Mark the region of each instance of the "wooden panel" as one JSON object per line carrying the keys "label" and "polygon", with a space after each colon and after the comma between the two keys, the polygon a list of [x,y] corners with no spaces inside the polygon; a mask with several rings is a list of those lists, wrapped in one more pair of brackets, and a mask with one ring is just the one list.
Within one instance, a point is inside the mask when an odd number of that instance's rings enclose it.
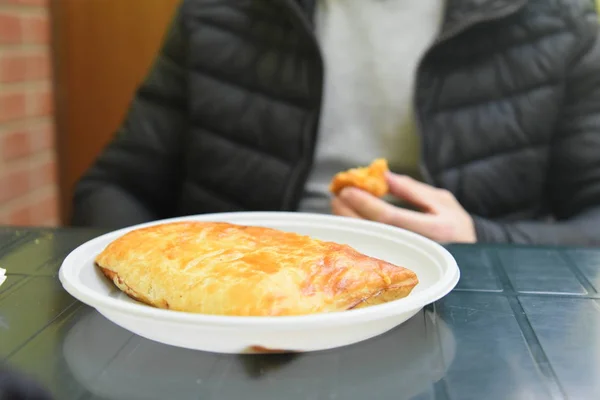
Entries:
{"label": "wooden panel", "polygon": [[179,0],[54,0],[52,4],[54,53],[59,171],[63,222],[67,222],[70,215],[73,186],[111,137],[122,121],[134,91],[146,74],[158,49]]}

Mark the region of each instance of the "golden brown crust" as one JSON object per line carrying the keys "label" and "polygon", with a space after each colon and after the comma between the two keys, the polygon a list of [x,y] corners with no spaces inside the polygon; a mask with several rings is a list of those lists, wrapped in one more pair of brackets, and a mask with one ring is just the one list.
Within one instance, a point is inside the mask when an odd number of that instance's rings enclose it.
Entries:
{"label": "golden brown crust", "polygon": [[414,272],[359,253],[348,246],[316,240],[309,237],[267,228],[212,222],[179,222],[157,225],[132,231],[111,243],[96,259],[97,264],[105,275],[121,290],[136,300],[160,308],[216,315],[256,316],[299,315],[325,312],[341,311],[405,297],[419,283]]}
{"label": "golden brown crust", "polygon": [[135,300],[146,304],[153,305],[159,308],[170,309],[169,305],[167,301],[158,299],[159,300],[153,300],[137,292],[128,285],[124,283],[118,274],[108,269],[99,266],[100,269],[106,277],[114,283],[116,287],[130,297]]}
{"label": "golden brown crust", "polygon": [[337,196],[344,187],[356,187],[372,194],[377,197],[382,197],[386,195],[389,189],[385,175],[389,170],[387,160],[383,159],[376,159],[367,167],[355,168],[336,174],[333,178],[330,184],[330,191]]}

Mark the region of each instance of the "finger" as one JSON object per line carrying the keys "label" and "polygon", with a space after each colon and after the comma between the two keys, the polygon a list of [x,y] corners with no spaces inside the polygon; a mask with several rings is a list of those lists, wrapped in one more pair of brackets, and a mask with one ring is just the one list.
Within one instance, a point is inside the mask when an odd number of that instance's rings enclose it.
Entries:
{"label": "finger", "polygon": [[433,239],[438,235],[437,231],[436,216],[416,211],[408,210],[393,206],[380,199],[360,190],[353,188],[347,188],[342,191],[340,195],[340,200],[349,208],[364,218],[375,221],[384,223],[405,229]]}
{"label": "finger", "polygon": [[416,211],[408,210],[396,207],[392,213],[388,214],[385,223],[411,231],[435,240],[440,234],[436,220],[437,216]]}
{"label": "finger", "polygon": [[342,190],[338,198],[343,205],[354,212],[356,214],[363,218],[375,221],[381,221],[383,218],[385,213],[389,211],[388,207],[392,207],[384,201],[362,190],[351,187],[347,187]]}
{"label": "finger", "polygon": [[427,184],[415,180],[408,176],[395,174],[390,172],[385,176],[388,182],[390,194],[394,195],[394,196],[418,207],[426,211],[430,211],[436,208],[439,203],[438,189]]}
{"label": "finger", "polygon": [[361,217],[349,207],[343,203],[343,201],[338,197],[334,197],[331,203],[332,213],[336,215],[341,216],[360,219]]}

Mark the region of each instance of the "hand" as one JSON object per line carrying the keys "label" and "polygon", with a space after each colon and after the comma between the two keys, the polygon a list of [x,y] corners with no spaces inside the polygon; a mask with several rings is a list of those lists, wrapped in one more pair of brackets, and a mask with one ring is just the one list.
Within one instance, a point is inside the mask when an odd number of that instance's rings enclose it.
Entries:
{"label": "hand", "polygon": [[472,218],[459,203],[451,192],[422,183],[406,176],[388,173],[386,177],[391,194],[419,208],[421,212],[404,209],[394,206],[359,189],[347,187],[332,202],[332,210],[334,214],[344,216],[365,219],[384,223],[406,229],[422,235],[439,242],[472,243],[476,242],[476,236]]}

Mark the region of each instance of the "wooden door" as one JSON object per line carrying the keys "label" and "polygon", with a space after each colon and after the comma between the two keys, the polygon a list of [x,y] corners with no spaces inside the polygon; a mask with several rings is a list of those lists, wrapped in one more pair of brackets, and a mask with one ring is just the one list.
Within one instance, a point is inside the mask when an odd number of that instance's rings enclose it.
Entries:
{"label": "wooden door", "polygon": [[57,130],[57,145],[62,221],[67,224],[70,215],[73,187],[81,175],[89,166],[120,125],[136,88],[145,76],[155,56],[169,23],[180,0],[53,0],[52,4]]}

